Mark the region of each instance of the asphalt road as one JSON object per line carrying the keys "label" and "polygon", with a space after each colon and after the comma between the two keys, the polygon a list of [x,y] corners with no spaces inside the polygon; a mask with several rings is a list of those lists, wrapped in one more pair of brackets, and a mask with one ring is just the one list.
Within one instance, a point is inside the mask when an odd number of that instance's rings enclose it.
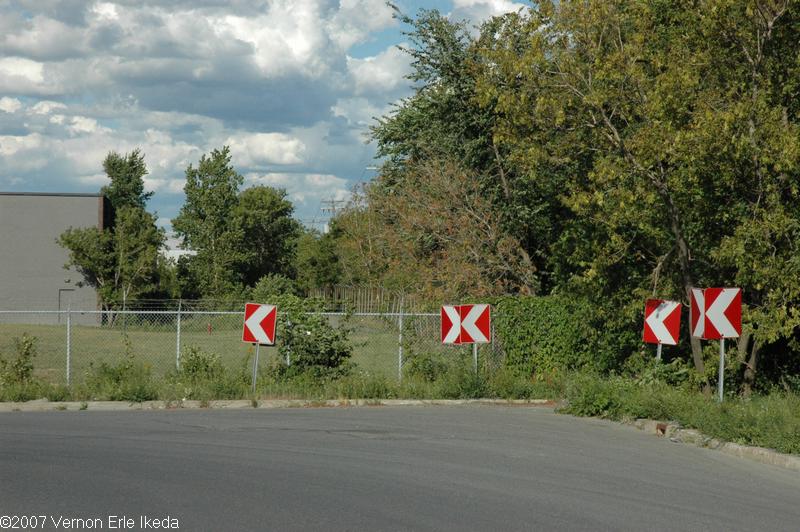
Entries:
{"label": "asphalt road", "polygon": [[[51,519],[74,519],[68,524],[109,528],[109,516],[127,516],[132,529],[141,529],[141,516],[176,519],[181,530],[326,530],[454,530],[800,530],[800,474],[665,440],[614,423],[556,415],[546,408],[482,406],[433,406],[212,411],[0,413],[0,515],[43,515]],[[56,529],[48,519],[46,529]]]}

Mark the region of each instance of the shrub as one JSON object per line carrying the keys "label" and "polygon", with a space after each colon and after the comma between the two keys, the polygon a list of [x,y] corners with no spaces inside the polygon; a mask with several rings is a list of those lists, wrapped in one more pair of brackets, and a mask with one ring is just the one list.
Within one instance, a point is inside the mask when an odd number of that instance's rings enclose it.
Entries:
{"label": "shrub", "polygon": [[25,333],[21,338],[14,338],[16,357],[10,361],[0,358],[0,384],[12,385],[13,384],[23,385],[31,383],[33,379],[33,359],[36,355],[36,345],[37,339]]}
{"label": "shrub", "polygon": [[448,371],[448,365],[443,359],[441,355],[429,353],[412,353],[406,359],[404,366],[404,370],[407,377],[421,379],[427,382],[434,382],[443,376]]}
{"label": "shrub", "polygon": [[289,376],[309,372],[314,375],[327,378],[333,375],[346,373],[350,368],[345,363],[352,355],[352,346],[350,342],[346,315],[337,327],[333,327],[326,316],[320,315],[323,309],[322,302],[312,299],[302,299],[293,295],[283,295],[274,299],[278,307],[277,340],[279,353],[282,361],[289,357],[290,366],[282,373]]}
{"label": "shrub", "polygon": [[86,385],[89,393],[93,398],[135,402],[140,402],[157,399],[158,391],[152,379],[151,368],[136,360],[132,353],[128,353],[122,361],[115,365],[104,362],[97,366],[91,365],[86,378]]}
{"label": "shrub", "polygon": [[214,379],[224,377],[225,369],[221,362],[220,356],[212,353],[206,353],[196,346],[192,346],[185,350],[180,362],[179,376],[184,378],[191,382]]}

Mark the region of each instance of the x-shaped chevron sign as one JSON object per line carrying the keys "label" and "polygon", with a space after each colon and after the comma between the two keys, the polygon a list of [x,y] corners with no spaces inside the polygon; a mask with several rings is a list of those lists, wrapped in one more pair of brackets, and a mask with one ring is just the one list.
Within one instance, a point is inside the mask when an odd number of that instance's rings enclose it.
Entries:
{"label": "x-shaped chevron sign", "polygon": [[738,338],[741,333],[742,294],[740,288],[709,288],[705,289],[692,289],[691,298],[691,328],[693,336],[705,339]]}
{"label": "x-shaped chevron sign", "polygon": [[490,305],[486,304],[447,306],[441,306],[441,341],[445,344],[457,344],[490,343],[491,328]]}

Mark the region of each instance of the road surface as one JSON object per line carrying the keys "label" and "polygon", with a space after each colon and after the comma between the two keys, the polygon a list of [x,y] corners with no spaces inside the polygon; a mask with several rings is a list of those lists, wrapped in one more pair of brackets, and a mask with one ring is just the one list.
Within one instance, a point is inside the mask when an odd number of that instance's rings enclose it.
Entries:
{"label": "road surface", "polygon": [[161,411],[0,413],[0,516],[46,516],[46,530],[74,527],[109,530],[112,526],[137,530],[158,523],[189,531],[268,530],[429,530],[433,531],[502,530],[800,530],[800,474],[665,440],[610,422],[557,415],[547,408],[468,405],[454,406]]}

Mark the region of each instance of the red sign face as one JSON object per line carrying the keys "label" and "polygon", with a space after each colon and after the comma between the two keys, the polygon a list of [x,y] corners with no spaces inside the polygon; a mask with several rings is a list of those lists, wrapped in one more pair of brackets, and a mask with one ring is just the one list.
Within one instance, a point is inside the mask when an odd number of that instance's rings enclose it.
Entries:
{"label": "red sign face", "polygon": [[245,311],[242,341],[249,343],[257,343],[261,345],[274,345],[275,339],[277,308],[273,305],[266,305],[251,303],[247,303],[245,307]]}
{"label": "red sign face", "polygon": [[643,336],[643,342],[659,344],[675,345],[678,343],[680,327],[681,307],[680,302],[669,301],[658,299],[647,299],[645,309],[645,316]]}
{"label": "red sign face", "polygon": [[738,338],[741,333],[741,307],[742,303],[741,288],[708,288],[706,289],[692,289],[691,306],[691,327],[693,336],[705,339]]}
{"label": "red sign face", "polygon": [[442,306],[441,311],[441,342],[447,344],[490,343],[491,329],[490,304],[478,304],[476,305]]}

